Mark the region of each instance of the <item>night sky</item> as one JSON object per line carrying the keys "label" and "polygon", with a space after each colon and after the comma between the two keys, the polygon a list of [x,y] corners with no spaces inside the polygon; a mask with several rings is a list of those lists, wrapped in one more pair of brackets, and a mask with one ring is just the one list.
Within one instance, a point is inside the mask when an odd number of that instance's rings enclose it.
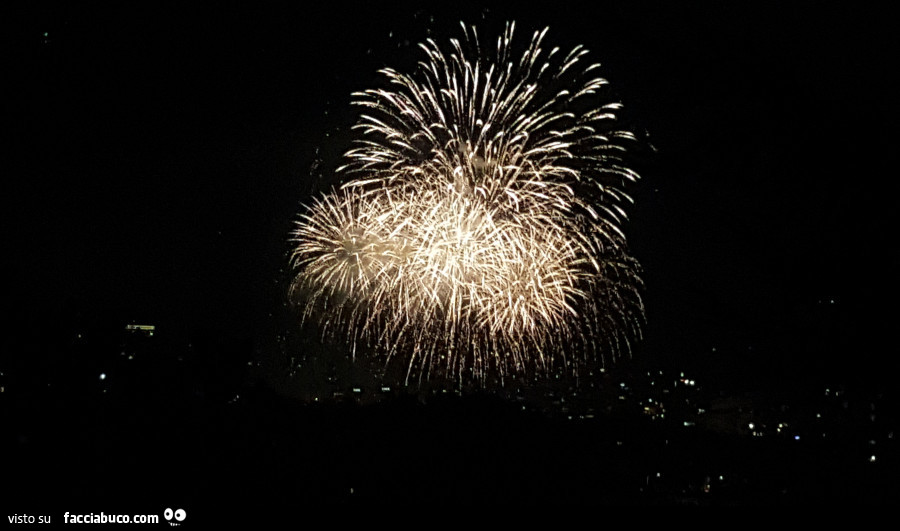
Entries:
{"label": "night sky", "polygon": [[410,69],[420,57],[416,43],[429,36],[440,42],[459,36],[459,20],[496,31],[515,19],[520,37],[549,25],[548,42],[565,48],[584,43],[624,107],[622,118],[644,143],[634,162],[643,179],[632,189],[635,201],[626,230],[632,251],[644,268],[648,327],[633,364],[693,372],[723,392],[781,393],[833,380],[862,389],[895,389],[894,352],[899,261],[894,234],[897,223],[895,33],[885,13],[806,2],[780,6],[610,2],[519,7],[451,2],[428,8],[330,2],[205,7],[135,3],[14,2],[3,6],[6,140],[3,205],[8,291],[3,363],[27,371],[52,370],[69,333],[112,329],[128,322],[154,323],[173,345],[190,344],[205,357],[198,370],[209,396],[228,398],[249,382],[278,396],[305,395],[285,384],[284,364],[273,337],[290,332],[286,289],[290,279],[288,237],[303,203],[335,182],[332,173],[352,140],[351,92],[373,87],[383,66]]}

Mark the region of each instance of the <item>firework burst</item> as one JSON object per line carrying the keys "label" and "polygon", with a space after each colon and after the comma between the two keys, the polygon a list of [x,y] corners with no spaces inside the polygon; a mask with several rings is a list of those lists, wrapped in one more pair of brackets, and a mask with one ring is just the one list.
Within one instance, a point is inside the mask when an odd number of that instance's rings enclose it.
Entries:
{"label": "firework burst", "polygon": [[521,56],[513,53],[514,24],[508,25],[493,47],[482,47],[475,29],[463,26],[464,39],[451,41],[446,50],[431,40],[419,45],[425,56],[412,76],[385,68],[386,88],[355,93],[355,103],[366,109],[355,128],[360,134],[338,172],[345,184],[312,203],[296,225],[292,261],[297,273],[292,287],[304,305],[304,318],[316,316],[324,332],[348,338],[354,352],[362,344],[390,361],[401,358],[409,376],[485,382],[492,377],[529,376],[561,371],[576,375],[581,368],[630,353],[632,342],[640,337],[643,312],[638,264],[629,254],[621,227],[631,200],[624,189],[638,178],[624,160],[634,135],[617,127],[618,103],[604,101],[606,81],[596,75],[598,64],[584,64],[587,51],[579,46],[568,53],[543,47],[546,31],[536,32]]}

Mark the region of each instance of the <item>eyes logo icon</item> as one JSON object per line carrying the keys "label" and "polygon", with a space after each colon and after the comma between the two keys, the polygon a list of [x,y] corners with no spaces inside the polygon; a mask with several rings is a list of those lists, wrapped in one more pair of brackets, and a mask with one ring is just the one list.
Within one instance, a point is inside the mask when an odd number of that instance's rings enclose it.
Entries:
{"label": "eyes logo icon", "polygon": [[165,508],[164,515],[165,519],[169,522],[170,526],[180,526],[182,521],[184,521],[186,517],[186,511],[183,509],[178,509],[174,510],[170,508]]}

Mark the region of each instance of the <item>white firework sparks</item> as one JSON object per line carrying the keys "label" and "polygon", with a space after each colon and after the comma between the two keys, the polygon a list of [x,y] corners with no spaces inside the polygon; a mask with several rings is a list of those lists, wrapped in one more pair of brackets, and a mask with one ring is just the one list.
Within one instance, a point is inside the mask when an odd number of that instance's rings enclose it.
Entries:
{"label": "white firework sparks", "polygon": [[480,47],[475,29],[463,26],[464,40],[451,40],[447,52],[430,40],[420,46],[426,56],[413,76],[383,69],[389,87],[357,93],[355,103],[367,109],[355,128],[362,133],[339,171],[346,184],[316,201],[297,223],[292,261],[297,272],[293,287],[305,305],[304,318],[317,314],[324,329],[348,338],[354,349],[363,342],[389,360],[403,358],[408,376],[449,378],[485,382],[489,376],[531,375],[562,367],[575,374],[583,366],[630,353],[632,341],[640,337],[643,318],[639,265],[629,256],[621,227],[631,200],[624,189],[639,177],[625,165],[626,147],[635,137],[616,126],[620,104],[603,102],[605,80],[595,75],[598,64],[583,65],[587,51],[579,46],[567,54],[542,48],[546,31],[536,32],[522,56],[512,57],[513,24],[508,25],[492,53]]}

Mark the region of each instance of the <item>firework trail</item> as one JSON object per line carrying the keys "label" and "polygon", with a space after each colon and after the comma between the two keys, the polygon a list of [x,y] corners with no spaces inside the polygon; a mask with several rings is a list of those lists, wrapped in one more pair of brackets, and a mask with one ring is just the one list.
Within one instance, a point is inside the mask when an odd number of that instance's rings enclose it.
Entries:
{"label": "firework trail", "polygon": [[388,360],[402,359],[409,377],[485,382],[490,378],[528,377],[562,370],[573,375],[587,366],[630,353],[632,342],[640,337],[643,312],[639,266],[629,254],[621,228],[631,201],[624,189],[639,177],[624,163],[633,135],[617,128],[618,103],[603,102],[605,81],[595,74],[598,64],[584,64],[587,51],[580,46],[565,55],[557,48],[543,49],[546,30],[536,32],[522,55],[513,54],[514,24],[508,24],[493,48],[482,47],[475,29],[463,27],[464,39],[451,41],[446,51],[431,39],[420,45],[425,56],[412,76],[385,68],[387,87],[354,94],[356,104],[366,109],[355,128],[360,134],[339,172],[345,184],[309,205],[295,228],[292,261],[297,272],[292,288],[305,305],[304,319],[316,315],[325,333],[348,338],[355,354],[358,346],[370,347]]}

